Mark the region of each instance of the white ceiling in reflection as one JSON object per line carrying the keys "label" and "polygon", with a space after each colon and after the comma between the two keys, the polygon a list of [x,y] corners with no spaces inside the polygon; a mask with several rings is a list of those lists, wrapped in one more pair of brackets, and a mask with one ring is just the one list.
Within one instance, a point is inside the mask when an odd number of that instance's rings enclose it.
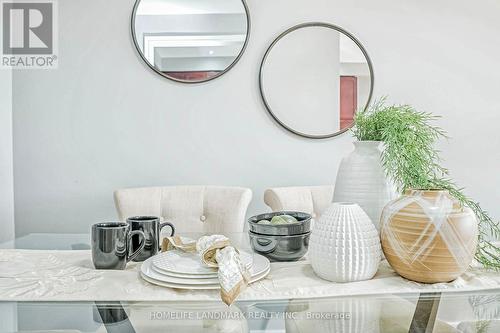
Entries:
{"label": "white ceiling in reflection", "polygon": [[340,39],[339,43],[341,52],[340,53],[340,63],[366,63],[366,59],[364,55],[358,46],[350,38],[343,34],[338,34],[340,35]]}
{"label": "white ceiling in reflection", "polygon": [[246,13],[240,1],[228,0],[149,0],[147,1],[142,1],[137,10],[137,15],[178,15],[201,14],[225,14]]}

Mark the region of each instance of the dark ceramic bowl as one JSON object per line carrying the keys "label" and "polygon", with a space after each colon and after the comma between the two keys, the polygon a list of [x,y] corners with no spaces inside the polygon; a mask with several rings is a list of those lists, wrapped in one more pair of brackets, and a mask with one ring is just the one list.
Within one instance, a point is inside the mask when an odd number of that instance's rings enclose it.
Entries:
{"label": "dark ceramic bowl", "polygon": [[[273,261],[294,261],[303,257],[307,252],[309,241],[311,225],[311,215],[306,213],[293,211],[282,211],[257,215],[252,217],[248,220],[249,226],[249,237],[252,249],[256,252],[265,256]],[[289,215],[297,219],[297,223],[269,225],[271,224],[257,224],[262,220],[271,220],[274,216]]]}
{"label": "dark ceramic bowl", "polygon": [[[311,215],[307,213],[292,211],[281,211],[277,212],[267,213],[253,216],[248,219],[249,229],[253,233],[265,235],[277,235],[286,236],[303,234],[309,232],[311,227]],[[297,219],[299,223],[281,224],[277,224],[273,225],[269,224],[258,224],[259,221],[264,220],[271,220],[274,216],[278,216],[280,215],[289,215]]]}
{"label": "dark ceramic bowl", "polygon": [[307,253],[309,242],[310,232],[302,234],[286,236],[264,235],[257,234],[249,231],[249,236],[252,249],[256,252],[265,256],[273,261],[295,261],[303,257]]}

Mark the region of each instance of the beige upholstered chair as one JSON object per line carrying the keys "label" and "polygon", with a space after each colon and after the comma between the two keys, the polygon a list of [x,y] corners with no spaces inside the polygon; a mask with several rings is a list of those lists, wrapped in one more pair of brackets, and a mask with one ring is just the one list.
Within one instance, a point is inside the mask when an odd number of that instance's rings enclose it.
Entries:
{"label": "beige upholstered chair", "polygon": [[114,192],[114,198],[117,211],[120,220],[124,220],[128,217],[140,215],[148,215],[159,216],[165,221],[172,222],[178,232],[201,232],[205,233],[224,232],[243,232],[246,212],[252,197],[252,192],[249,188],[213,186],[168,186],[166,187],[152,187],[121,189]]}
{"label": "beige upholstered chair", "polygon": [[290,187],[271,188],[266,190],[264,194],[264,203],[274,211],[288,210],[301,211],[311,214],[315,218],[319,218],[322,213],[329,205],[332,201],[334,189],[334,185],[329,185],[325,186],[312,186]]}

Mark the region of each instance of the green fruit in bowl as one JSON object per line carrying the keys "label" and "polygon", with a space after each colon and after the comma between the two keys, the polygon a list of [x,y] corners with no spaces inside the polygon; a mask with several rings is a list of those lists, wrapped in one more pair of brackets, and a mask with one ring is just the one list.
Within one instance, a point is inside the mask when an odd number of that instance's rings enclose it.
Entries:
{"label": "green fruit in bowl", "polygon": [[276,225],[281,224],[287,224],[295,223],[299,222],[293,217],[289,215],[277,215],[272,218],[270,224]]}
{"label": "green fruit in bowl", "polygon": [[272,223],[268,220],[261,220],[256,223],[261,224],[266,224],[267,225]]}

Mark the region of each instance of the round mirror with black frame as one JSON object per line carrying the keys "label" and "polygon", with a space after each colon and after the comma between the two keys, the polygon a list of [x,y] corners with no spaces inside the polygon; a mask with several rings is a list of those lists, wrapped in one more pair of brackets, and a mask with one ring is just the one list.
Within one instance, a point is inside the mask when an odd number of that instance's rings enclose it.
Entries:
{"label": "round mirror with black frame", "polygon": [[374,81],[374,76],[372,63],[365,49],[358,39],[340,27],[328,23],[310,22],[297,25],[288,29],[282,33],[271,43],[262,60],[259,75],[259,86],[262,99],[267,110],[273,119],[286,130],[305,138],[322,139],[334,137],[348,130],[352,125],[354,116],[357,110],[368,107],[372,96]]}
{"label": "round mirror with black frame", "polygon": [[204,82],[217,78],[231,69],[238,61],[242,55],[248,42],[250,30],[250,18],[247,5],[244,0],[137,0],[133,9],[131,21],[132,38],[136,48],[141,57],[150,68],[160,75],[171,80],[184,83],[197,83]]}

